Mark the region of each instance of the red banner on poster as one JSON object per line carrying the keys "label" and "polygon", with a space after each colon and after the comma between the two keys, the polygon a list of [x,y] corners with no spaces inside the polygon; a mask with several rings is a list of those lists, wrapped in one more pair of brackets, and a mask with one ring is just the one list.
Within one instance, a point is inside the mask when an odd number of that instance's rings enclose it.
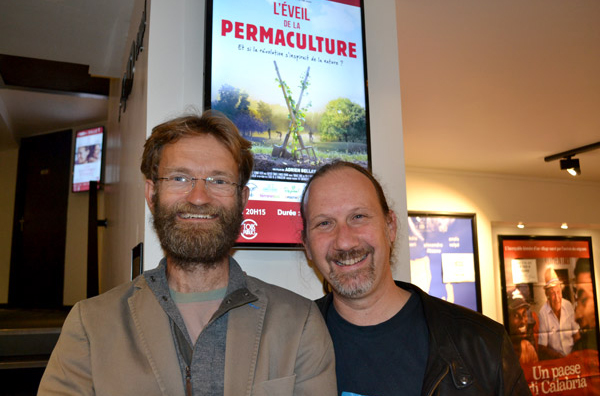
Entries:
{"label": "red banner on poster", "polygon": [[519,258],[547,258],[564,257],[585,258],[589,257],[589,249],[587,241],[550,240],[504,240],[504,259]]}
{"label": "red banner on poster", "polygon": [[270,243],[293,244],[299,244],[301,240],[300,234],[302,227],[300,212],[300,206],[298,202],[263,201],[255,200],[250,200],[247,205],[244,211],[244,218],[238,243]]}
{"label": "red banner on poster", "polygon": [[583,395],[590,396],[595,396],[600,395],[600,376],[598,355],[598,351],[594,350],[583,350],[574,352],[564,358],[552,360],[540,361],[534,363],[522,365],[526,379],[527,379],[532,395],[544,395],[579,396]]}

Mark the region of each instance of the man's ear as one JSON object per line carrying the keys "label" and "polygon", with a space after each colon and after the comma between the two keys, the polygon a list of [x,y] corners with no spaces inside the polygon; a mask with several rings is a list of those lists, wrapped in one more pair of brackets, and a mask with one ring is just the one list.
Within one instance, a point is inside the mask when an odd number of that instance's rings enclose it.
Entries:
{"label": "man's ear", "polygon": [[149,179],[146,179],[145,186],[145,198],[148,206],[151,212],[154,213],[153,201],[153,197],[156,192],[155,187],[155,185],[153,181]]}
{"label": "man's ear", "polygon": [[307,241],[306,230],[304,230],[301,237],[302,239],[302,244],[304,248],[307,258],[311,261],[313,261],[312,255],[309,247],[307,243]]}
{"label": "man's ear", "polygon": [[394,211],[390,210],[388,214],[386,219],[387,223],[388,233],[390,240],[392,244],[395,242],[397,230],[397,219]]}

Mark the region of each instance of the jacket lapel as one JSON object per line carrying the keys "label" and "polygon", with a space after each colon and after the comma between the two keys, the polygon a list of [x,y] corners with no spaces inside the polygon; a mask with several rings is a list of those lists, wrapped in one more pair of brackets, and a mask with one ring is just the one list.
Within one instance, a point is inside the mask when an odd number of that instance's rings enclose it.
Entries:
{"label": "jacket lapel", "polygon": [[449,373],[456,388],[461,389],[465,388],[472,384],[473,379],[452,339],[448,333],[445,324],[438,322],[439,313],[432,311],[432,307],[430,301],[433,298],[414,285],[396,282],[401,288],[414,290],[420,296],[429,330],[429,356],[427,366],[426,375],[423,386],[423,394],[430,394],[431,390],[435,389],[445,376]]}
{"label": "jacket lapel", "polygon": [[225,385],[224,396],[238,396],[251,394],[261,337],[268,301],[263,297],[253,302],[229,311],[225,367]]}
{"label": "jacket lapel", "polygon": [[147,285],[144,277],[138,277],[133,295],[128,300],[130,310],[136,329],[140,345],[148,360],[163,395],[184,395],[183,381],[176,353],[168,317]]}

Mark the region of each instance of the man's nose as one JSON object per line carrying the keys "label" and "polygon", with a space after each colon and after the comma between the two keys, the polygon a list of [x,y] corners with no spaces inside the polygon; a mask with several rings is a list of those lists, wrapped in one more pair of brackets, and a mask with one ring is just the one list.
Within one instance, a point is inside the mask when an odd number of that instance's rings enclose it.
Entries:
{"label": "man's nose", "polygon": [[339,250],[350,250],[358,245],[358,240],[354,231],[351,227],[344,223],[339,223],[336,228],[335,241],[334,247]]}
{"label": "man's nose", "polygon": [[201,179],[195,180],[191,191],[187,194],[186,199],[187,201],[196,205],[205,204],[203,203],[209,202],[212,198],[208,192],[206,188],[206,184],[205,180]]}

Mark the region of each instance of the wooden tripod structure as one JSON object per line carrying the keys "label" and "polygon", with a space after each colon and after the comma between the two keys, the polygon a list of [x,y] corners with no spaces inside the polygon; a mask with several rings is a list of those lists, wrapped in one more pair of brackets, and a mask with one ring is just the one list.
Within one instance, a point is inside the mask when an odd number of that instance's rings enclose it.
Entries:
{"label": "wooden tripod structure", "polygon": [[[310,160],[317,162],[316,155],[313,146],[305,146],[302,138],[299,132],[294,130],[294,126],[298,127],[297,113],[300,108],[301,101],[303,96],[305,86],[308,79],[310,67],[309,66],[302,84],[302,88],[297,102],[295,106],[290,102],[290,99],[286,93],[285,86],[280,74],[276,61],[274,61],[275,68],[289,113],[290,117],[290,122],[287,133],[281,146],[273,145],[272,157],[292,158],[297,161],[300,160]],[[294,150],[291,153],[286,149],[293,130],[301,147]]]}

